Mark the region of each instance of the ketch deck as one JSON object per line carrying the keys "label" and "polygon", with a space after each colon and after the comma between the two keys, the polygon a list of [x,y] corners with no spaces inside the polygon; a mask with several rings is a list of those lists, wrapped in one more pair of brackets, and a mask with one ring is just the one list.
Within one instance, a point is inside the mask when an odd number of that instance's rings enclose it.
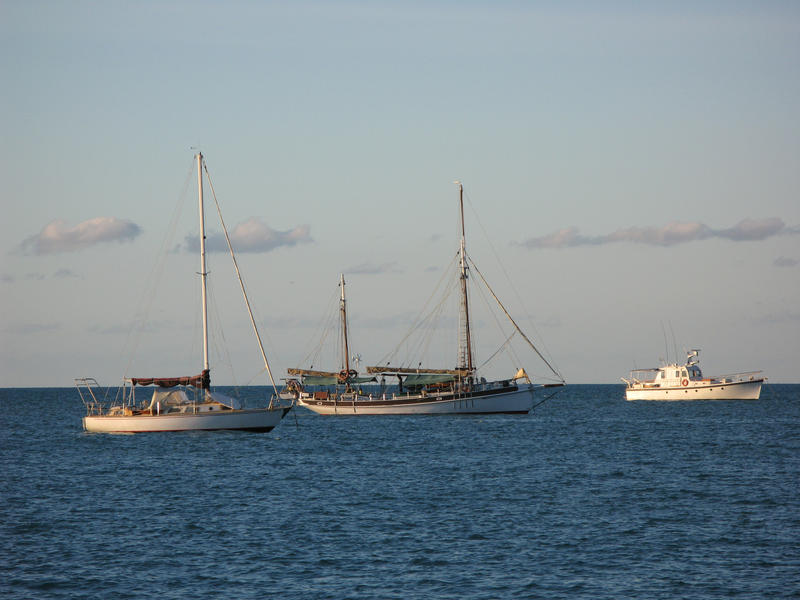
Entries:
{"label": "ketch deck", "polygon": [[[556,387],[565,385],[563,377],[554,369],[515,322],[466,253],[463,186],[458,182],[459,189],[460,230],[461,234],[457,278],[459,305],[457,364],[454,368],[423,368],[421,361],[413,367],[401,364],[366,367],[368,377],[361,377],[351,365],[349,355],[348,327],[343,274],[341,278],[340,318],[341,362],[339,371],[325,371],[297,368],[288,370],[287,388],[301,406],[323,415],[483,414],[501,413],[522,414],[529,412],[534,405],[534,390],[545,387]],[[533,349],[555,377],[556,383],[534,384],[523,367],[515,367],[512,377],[490,381],[478,376],[478,366],[474,357],[470,302],[467,285],[471,269],[476,273],[513,327],[512,331],[503,333],[504,341],[495,355],[505,349],[513,337],[519,336]],[[371,394],[361,393],[359,384],[376,381],[380,376],[380,392]],[[385,377],[396,378],[399,390],[396,394],[386,392]],[[335,388],[322,390],[310,389],[324,385]]]}

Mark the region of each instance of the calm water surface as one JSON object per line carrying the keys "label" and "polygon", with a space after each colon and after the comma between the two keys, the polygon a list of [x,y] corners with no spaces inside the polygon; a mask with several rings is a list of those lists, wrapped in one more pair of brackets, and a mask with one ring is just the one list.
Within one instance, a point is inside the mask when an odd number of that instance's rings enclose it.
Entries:
{"label": "calm water surface", "polygon": [[800,593],[800,386],[768,385],[757,402],[625,403],[622,386],[571,386],[527,416],[451,417],[319,417],[300,408],[270,434],[216,433],[116,435],[88,434],[81,432],[82,406],[74,389],[0,389],[0,551],[0,597],[7,598],[390,598],[405,599],[450,598],[797,598]]}

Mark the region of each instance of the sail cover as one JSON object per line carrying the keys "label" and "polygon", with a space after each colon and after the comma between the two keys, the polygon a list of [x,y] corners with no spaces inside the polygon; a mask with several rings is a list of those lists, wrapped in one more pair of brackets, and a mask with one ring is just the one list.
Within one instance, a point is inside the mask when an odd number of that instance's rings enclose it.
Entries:
{"label": "sail cover", "polygon": [[425,374],[413,375],[414,374],[407,376],[403,383],[406,386],[419,386],[451,382],[457,378],[453,375],[441,374]]}
{"label": "sail cover", "polygon": [[344,381],[341,380],[336,376],[304,375],[303,378],[303,383],[307,385],[318,385],[322,386],[344,384],[344,383],[357,384],[372,382],[376,381],[374,377],[351,377]]}
{"label": "sail cover", "polygon": [[144,386],[155,385],[160,387],[167,388],[183,385],[184,386],[192,386],[199,389],[208,389],[210,386],[210,372],[206,368],[201,374],[193,376],[166,378],[131,378],[130,380],[133,386],[139,385]]}
{"label": "sail cover", "polygon": [[335,385],[339,382],[337,376],[322,376],[305,375],[303,378],[303,383],[307,385],[320,385],[324,386],[329,385]]}

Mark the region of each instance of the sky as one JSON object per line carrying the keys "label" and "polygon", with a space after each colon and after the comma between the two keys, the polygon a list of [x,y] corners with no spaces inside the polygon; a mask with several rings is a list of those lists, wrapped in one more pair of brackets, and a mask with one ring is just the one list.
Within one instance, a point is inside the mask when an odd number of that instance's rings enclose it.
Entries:
{"label": "sky", "polygon": [[[203,151],[276,377],[295,366],[329,367],[331,361],[313,350],[338,294],[339,274],[346,277],[352,350],[367,366],[393,356],[459,248],[457,179],[464,183],[468,252],[517,320],[569,383],[615,383],[633,367],[649,367],[698,347],[707,375],[762,369],[773,383],[800,382],[800,5],[795,2],[197,2],[34,2],[0,1],[0,199],[0,387],[71,386],[74,377],[94,376],[104,385],[118,384],[124,376],[178,376],[200,372],[196,179],[191,170],[196,149]],[[213,346],[212,382],[264,385],[263,368],[222,243],[213,205],[207,205]],[[453,335],[441,329],[422,357],[433,366],[454,366]],[[477,362],[503,344],[492,340],[493,320],[475,316]],[[535,377],[546,372],[533,358],[524,365]],[[489,365],[502,377],[515,365]]]}

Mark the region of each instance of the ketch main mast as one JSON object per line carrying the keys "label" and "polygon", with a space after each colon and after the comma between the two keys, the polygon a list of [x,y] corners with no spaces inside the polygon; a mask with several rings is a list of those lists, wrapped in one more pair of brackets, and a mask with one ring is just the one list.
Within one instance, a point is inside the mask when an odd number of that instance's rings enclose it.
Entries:
{"label": "ketch main mast", "polygon": [[470,375],[474,372],[470,326],[468,294],[467,286],[468,270],[465,243],[465,231],[463,197],[463,184],[459,181],[453,182],[459,186],[459,193],[461,228],[460,257],[460,273],[461,303],[459,317],[459,335],[458,370],[466,369]]}

